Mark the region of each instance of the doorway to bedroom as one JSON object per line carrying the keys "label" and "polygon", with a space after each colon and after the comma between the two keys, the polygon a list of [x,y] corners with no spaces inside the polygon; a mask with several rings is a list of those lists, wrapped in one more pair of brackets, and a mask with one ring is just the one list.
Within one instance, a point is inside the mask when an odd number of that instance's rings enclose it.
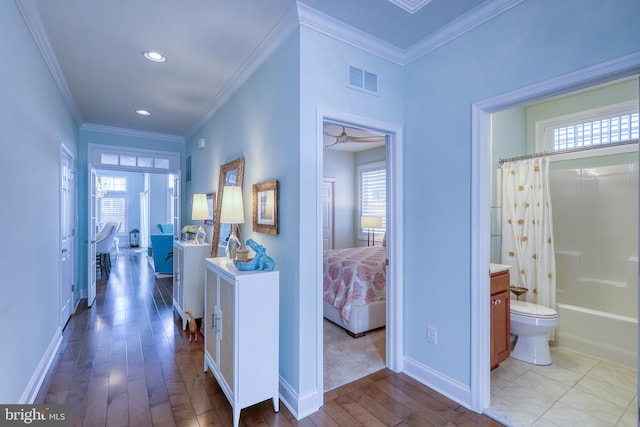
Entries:
{"label": "doorway to bedroom", "polygon": [[322,283],[323,391],[329,391],[387,367],[386,307],[387,265],[386,239],[388,202],[387,135],[367,128],[324,120],[323,124],[322,207],[323,279]]}

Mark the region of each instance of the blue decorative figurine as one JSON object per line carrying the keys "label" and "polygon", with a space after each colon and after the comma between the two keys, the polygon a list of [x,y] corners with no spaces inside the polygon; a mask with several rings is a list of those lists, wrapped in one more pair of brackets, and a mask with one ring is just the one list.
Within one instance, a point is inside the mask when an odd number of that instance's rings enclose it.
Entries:
{"label": "blue decorative figurine", "polygon": [[235,266],[242,271],[250,271],[257,270],[272,271],[275,267],[275,263],[273,259],[267,255],[265,248],[256,242],[252,239],[248,239],[246,243],[256,254],[254,258],[250,261],[246,262],[242,262],[234,261]]}

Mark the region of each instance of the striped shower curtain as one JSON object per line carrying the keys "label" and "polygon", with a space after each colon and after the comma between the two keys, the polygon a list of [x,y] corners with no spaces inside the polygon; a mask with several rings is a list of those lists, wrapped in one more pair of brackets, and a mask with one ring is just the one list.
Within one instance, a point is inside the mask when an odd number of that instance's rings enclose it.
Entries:
{"label": "striped shower curtain", "polygon": [[531,159],[504,163],[501,168],[502,176],[501,198],[502,216],[502,231],[501,262],[512,266],[511,271],[511,285],[529,289],[520,299],[556,309],[556,276],[551,203],[549,188],[549,157],[539,157]]}

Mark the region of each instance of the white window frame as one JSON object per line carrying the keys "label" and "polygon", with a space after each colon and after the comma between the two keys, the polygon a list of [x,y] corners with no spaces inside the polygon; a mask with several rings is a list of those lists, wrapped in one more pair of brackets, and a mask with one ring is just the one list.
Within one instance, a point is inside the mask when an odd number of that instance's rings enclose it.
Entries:
{"label": "white window frame", "polygon": [[[386,161],[380,161],[358,165],[357,172],[358,172],[357,179],[357,215],[356,219],[358,232],[358,240],[367,240],[367,236],[368,230],[361,227],[360,223],[360,219],[363,215],[362,206],[363,201],[362,196],[362,174],[370,171],[385,170],[385,186],[388,187],[387,176]],[[374,230],[375,235],[382,235],[386,230],[386,217],[387,193],[386,188],[385,189],[385,211],[382,216],[382,227]]]}
{"label": "white window frame", "polygon": [[[553,129],[559,127],[602,119],[619,115],[634,113],[638,113],[638,100],[633,100],[570,114],[539,121],[535,122],[535,136],[536,152],[543,152],[550,153],[554,152],[553,143]],[[634,152],[638,152],[638,144],[632,144],[618,145],[621,143],[606,144],[590,146],[589,149],[576,148],[574,152],[567,152],[549,157],[551,161],[574,159],[616,154]]]}

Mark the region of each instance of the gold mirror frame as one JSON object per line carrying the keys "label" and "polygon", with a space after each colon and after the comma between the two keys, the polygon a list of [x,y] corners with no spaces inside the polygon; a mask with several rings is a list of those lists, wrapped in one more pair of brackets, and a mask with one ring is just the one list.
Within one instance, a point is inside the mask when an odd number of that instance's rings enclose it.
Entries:
{"label": "gold mirror frame", "polygon": [[220,167],[220,172],[218,184],[218,191],[216,195],[215,211],[214,218],[211,255],[213,257],[218,257],[218,248],[220,240],[220,222],[219,220],[222,203],[221,203],[225,184],[228,185],[227,180],[232,172],[236,171],[236,186],[242,187],[244,167],[244,157],[241,157],[225,164]]}

